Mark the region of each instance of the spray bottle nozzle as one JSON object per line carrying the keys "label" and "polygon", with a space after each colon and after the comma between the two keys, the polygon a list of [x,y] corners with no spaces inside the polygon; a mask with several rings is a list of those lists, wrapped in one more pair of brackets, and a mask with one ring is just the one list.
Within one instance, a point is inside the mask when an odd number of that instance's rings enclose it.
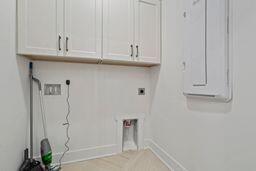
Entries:
{"label": "spray bottle nozzle", "polygon": [[29,69],[33,69],[33,62],[30,62],[29,65]]}
{"label": "spray bottle nozzle", "polygon": [[70,80],[66,80],[66,85],[70,85]]}

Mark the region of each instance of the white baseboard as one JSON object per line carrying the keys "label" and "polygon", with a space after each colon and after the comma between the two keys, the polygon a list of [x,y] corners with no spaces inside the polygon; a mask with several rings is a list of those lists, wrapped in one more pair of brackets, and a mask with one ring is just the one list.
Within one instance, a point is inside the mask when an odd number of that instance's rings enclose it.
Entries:
{"label": "white baseboard", "polygon": [[[117,146],[116,144],[112,144],[112,145],[99,146],[91,148],[82,149],[78,150],[70,151],[66,154],[62,161],[62,164],[66,164],[83,161],[99,158],[108,156],[115,155],[117,152]],[[53,154],[53,162],[54,164],[58,164],[59,160],[58,162],[59,159],[62,155],[62,153],[57,153]]]}
{"label": "white baseboard", "polygon": [[174,171],[189,171],[184,167],[175,159],[171,156],[162,148],[152,140],[151,139],[147,139],[145,142],[145,147],[151,149],[154,154],[171,170]]}

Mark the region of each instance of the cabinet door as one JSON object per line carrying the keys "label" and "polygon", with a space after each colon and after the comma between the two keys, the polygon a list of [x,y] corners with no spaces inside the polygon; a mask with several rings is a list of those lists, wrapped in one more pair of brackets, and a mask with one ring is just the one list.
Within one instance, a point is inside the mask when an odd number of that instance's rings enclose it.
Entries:
{"label": "cabinet door", "polygon": [[18,53],[28,55],[35,55],[54,56],[61,55],[62,51],[62,43],[61,43],[63,36],[63,0],[22,0],[18,1],[17,0],[18,6]]}
{"label": "cabinet door", "polygon": [[102,0],[65,0],[65,55],[70,57],[91,58],[101,58],[101,51],[102,29]]}
{"label": "cabinet door", "polygon": [[206,37],[207,31],[207,20],[206,5],[207,5],[206,1],[200,1],[196,2],[193,0],[186,0],[184,4],[185,4],[185,9],[186,13],[184,14],[186,18],[185,19],[184,27],[185,31],[185,52],[188,75],[186,76],[189,76],[187,81],[188,81],[196,87],[205,86],[207,85],[207,41]]}
{"label": "cabinet door", "polygon": [[104,0],[103,13],[103,50],[103,58],[106,59],[116,60],[129,61],[133,60],[134,42],[134,0]]}
{"label": "cabinet door", "polygon": [[136,60],[145,62],[160,63],[160,58],[161,52],[160,54],[161,40],[161,13],[161,4],[159,0],[136,0],[135,9],[135,24],[136,32],[135,30],[136,46]]}

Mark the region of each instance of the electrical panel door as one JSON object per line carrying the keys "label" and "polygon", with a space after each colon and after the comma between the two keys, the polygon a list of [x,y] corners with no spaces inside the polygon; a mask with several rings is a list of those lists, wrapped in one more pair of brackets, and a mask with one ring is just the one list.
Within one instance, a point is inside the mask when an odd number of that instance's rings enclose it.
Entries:
{"label": "electrical panel door", "polygon": [[184,60],[183,64],[184,66],[184,94],[188,96],[202,97],[206,97],[228,101],[231,99],[230,63],[228,50],[229,50],[229,0],[184,0],[185,9],[184,12]]}

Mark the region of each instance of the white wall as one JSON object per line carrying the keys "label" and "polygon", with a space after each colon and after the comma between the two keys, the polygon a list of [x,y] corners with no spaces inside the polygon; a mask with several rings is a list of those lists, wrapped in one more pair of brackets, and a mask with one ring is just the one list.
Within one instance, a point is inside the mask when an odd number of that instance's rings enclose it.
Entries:
{"label": "white wall", "polygon": [[[84,64],[58,63],[49,62],[35,62],[35,75],[41,79],[43,83],[62,83],[62,96],[52,97],[45,97],[47,120],[49,136],[54,152],[58,154],[64,151],[64,144],[66,140],[65,129],[62,125],[65,121],[66,111],[66,92],[65,79],[71,79],[71,96],[70,100],[71,104],[71,113],[70,120],[71,124],[70,133],[71,138],[70,145],[71,154],[67,155],[64,161],[69,161],[91,157],[98,155],[109,154],[117,151],[116,142],[116,127],[115,116],[125,114],[145,114],[149,113],[150,90],[149,89],[150,74],[148,68],[114,66],[103,66]],[[28,60],[16,55],[16,32],[15,28],[16,20],[16,0],[5,0],[1,3],[0,10],[0,19],[1,23],[0,42],[1,57],[2,61],[0,64],[1,87],[0,92],[2,98],[0,100],[0,113],[2,117],[0,120],[0,133],[1,137],[0,150],[0,171],[13,171],[17,170],[21,163],[23,158],[23,151],[29,144],[29,113],[28,109],[29,97]],[[35,155],[39,155],[39,144],[42,137],[42,128],[39,110],[37,93],[35,96],[35,150]],[[136,90],[141,87],[146,87],[146,96],[138,96]],[[145,128],[145,138],[150,135]],[[149,127],[148,121],[144,127]],[[58,159],[59,155],[54,158]]]}
{"label": "white wall", "polygon": [[[61,153],[64,149],[64,143],[66,139],[65,132],[65,127],[61,126],[65,122],[65,118],[67,111],[66,99],[67,88],[65,84],[66,79],[71,79],[70,96],[71,109],[70,122],[71,123],[70,132],[71,140],[69,144],[71,153],[66,157],[64,161],[70,161],[93,157],[96,155],[101,155],[109,153],[117,152],[117,136],[117,124],[115,120],[116,115],[143,114],[147,115],[149,113],[150,91],[150,79],[149,77],[150,73],[149,68],[137,67],[111,66],[85,64],[46,62],[35,62],[35,76],[39,78],[44,83],[62,84],[62,96],[44,96],[45,101],[47,122],[50,141],[51,141],[54,153]],[[38,105],[35,110],[37,130],[36,144],[39,145],[42,136],[41,119]],[[140,87],[146,88],[146,96],[138,96],[137,92]],[[37,156],[39,152],[39,146],[37,146]],[[37,100],[34,105],[39,104]],[[146,131],[145,136],[149,136]],[[38,96],[34,99],[38,100]]]}
{"label": "white wall", "polygon": [[182,164],[189,171],[255,171],[256,149],[255,151],[256,137],[255,92],[256,82],[254,76],[256,69],[255,65],[256,61],[255,41],[256,39],[256,0],[231,0],[232,4],[233,20],[233,48],[230,52],[233,54],[234,80],[234,100],[227,104],[210,102],[193,99],[186,99],[182,93],[182,72],[181,68],[182,58],[182,1],[178,0],[165,0],[164,11],[165,22],[164,27],[163,60],[161,68],[157,67],[153,68],[151,72],[152,76],[152,108],[151,112],[152,118],[152,128],[153,140],[167,152]]}
{"label": "white wall", "polygon": [[[114,119],[115,114],[129,113],[148,112],[149,104],[151,98],[151,111],[152,123],[151,127],[154,141],[175,158],[190,171],[253,171],[255,166],[256,150],[255,151],[256,138],[254,90],[256,82],[252,76],[256,71],[255,65],[256,61],[255,41],[256,37],[256,0],[233,0],[233,30],[234,34],[232,51],[234,60],[234,101],[228,104],[208,102],[193,99],[186,99],[182,94],[182,74],[181,70],[182,54],[182,44],[181,39],[182,35],[181,24],[182,5],[180,0],[166,0],[164,6],[166,14],[166,25],[164,33],[163,56],[163,66],[152,68],[150,77],[148,68],[108,66],[41,62],[36,63],[36,75],[45,83],[59,83],[64,84],[65,79],[71,79],[71,139],[70,146],[72,151],[77,151],[98,146],[110,146],[116,143]],[[28,143],[28,116],[27,105],[28,85],[27,60],[15,56],[15,0],[5,0],[0,7],[0,17],[1,25],[0,40],[1,60],[0,66],[1,86],[0,93],[2,97],[0,101],[0,113],[2,117],[0,121],[1,138],[0,149],[0,170],[16,171],[22,160],[23,150]],[[55,152],[61,152],[64,148],[65,133],[62,125],[66,113],[65,102],[66,89],[63,84],[63,95],[59,97],[46,97],[47,119],[50,138]],[[144,87],[148,89],[147,96],[137,96],[137,87]],[[37,145],[42,135],[40,119],[37,118],[37,138]]]}
{"label": "white wall", "polygon": [[1,24],[0,41],[0,53],[1,58],[0,67],[0,93],[1,97],[0,102],[0,113],[1,117],[0,122],[0,171],[16,171],[21,163],[23,156],[23,151],[26,147],[28,136],[28,120],[27,103],[26,105],[28,94],[28,73],[27,60],[20,57],[16,57],[15,52],[15,4],[16,0],[5,0],[1,1],[0,10],[0,20]]}

